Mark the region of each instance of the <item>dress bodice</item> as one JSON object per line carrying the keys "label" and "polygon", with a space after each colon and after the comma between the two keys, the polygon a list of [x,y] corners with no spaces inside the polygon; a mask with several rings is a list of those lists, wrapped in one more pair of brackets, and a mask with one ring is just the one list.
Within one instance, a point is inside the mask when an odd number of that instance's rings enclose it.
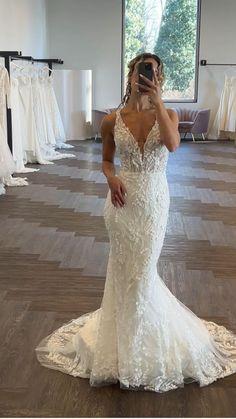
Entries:
{"label": "dress bodice", "polygon": [[139,172],[165,172],[169,153],[167,148],[160,140],[160,134],[159,125],[156,119],[147,137],[143,147],[143,153],[137,141],[134,137],[129,129],[124,122],[119,109],[116,112],[116,119],[114,129],[114,139],[117,151],[120,158],[122,171]]}

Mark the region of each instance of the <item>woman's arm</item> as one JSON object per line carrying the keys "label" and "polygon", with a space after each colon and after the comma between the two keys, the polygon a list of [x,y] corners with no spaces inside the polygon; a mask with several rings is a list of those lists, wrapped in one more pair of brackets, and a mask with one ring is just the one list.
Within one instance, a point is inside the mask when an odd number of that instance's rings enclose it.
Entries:
{"label": "woman's arm", "polygon": [[115,154],[115,145],[113,132],[114,128],[115,118],[115,114],[114,113],[107,115],[103,118],[101,126],[102,145],[103,143],[102,152],[102,170],[104,174],[107,178],[108,179],[113,176],[115,176],[114,156]]}
{"label": "woman's arm", "polygon": [[139,88],[142,87],[142,90],[145,90],[150,99],[150,103],[151,102],[155,108],[159,125],[161,141],[165,144],[169,151],[174,151],[179,146],[180,142],[180,135],[178,131],[178,115],[174,110],[170,109],[166,109],[163,102],[161,98],[161,90],[160,83],[157,76],[154,71],[154,81],[151,81],[143,75],[141,75],[147,86],[141,86],[140,83],[136,83]]}
{"label": "woman's arm", "polygon": [[103,157],[102,168],[104,174],[107,178],[108,185],[111,191],[111,201],[115,207],[122,207],[125,203],[125,194],[127,194],[126,188],[121,180],[115,173],[114,156],[115,154],[114,129],[116,114],[112,112],[112,114],[105,116],[102,122],[101,127],[101,133],[103,142],[103,146],[102,157]]}
{"label": "woman's arm", "polygon": [[161,99],[155,107],[158,121],[159,125],[161,141],[165,144],[168,150],[172,152],[176,150],[180,143],[180,135],[178,131],[178,124],[179,122],[177,113],[171,109],[166,109]]}

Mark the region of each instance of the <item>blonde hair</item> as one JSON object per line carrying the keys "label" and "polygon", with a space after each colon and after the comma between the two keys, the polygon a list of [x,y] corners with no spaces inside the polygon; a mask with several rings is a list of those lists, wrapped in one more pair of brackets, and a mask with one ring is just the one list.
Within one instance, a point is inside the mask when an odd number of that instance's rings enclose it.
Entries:
{"label": "blonde hair", "polygon": [[126,91],[121,103],[118,107],[125,106],[128,102],[129,98],[131,94],[131,87],[130,78],[133,74],[136,63],[140,61],[143,61],[148,58],[153,58],[158,64],[158,79],[162,90],[165,79],[163,62],[162,61],[157,55],[150,53],[142,53],[135,57],[128,63],[128,67],[129,71],[128,74],[128,79],[126,87]]}

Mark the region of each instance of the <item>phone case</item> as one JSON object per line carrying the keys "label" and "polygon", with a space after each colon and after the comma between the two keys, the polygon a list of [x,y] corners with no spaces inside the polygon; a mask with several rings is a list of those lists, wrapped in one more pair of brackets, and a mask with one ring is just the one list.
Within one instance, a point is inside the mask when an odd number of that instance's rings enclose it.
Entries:
{"label": "phone case", "polygon": [[[141,74],[142,74],[150,80],[152,81],[153,77],[153,74],[152,63],[148,62],[140,62],[138,66],[139,80],[139,84],[145,85],[145,86],[147,85],[140,75]],[[143,91],[144,90],[140,87],[139,91]]]}

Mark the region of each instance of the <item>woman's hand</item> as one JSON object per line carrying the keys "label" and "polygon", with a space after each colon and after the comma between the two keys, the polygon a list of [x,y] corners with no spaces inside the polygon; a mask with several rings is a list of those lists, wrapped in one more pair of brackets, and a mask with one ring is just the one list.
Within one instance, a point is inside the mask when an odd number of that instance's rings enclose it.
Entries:
{"label": "woman's hand", "polygon": [[144,81],[147,85],[139,84],[140,83],[136,82],[136,86],[137,86],[139,90],[140,87],[140,92],[141,94],[141,90],[147,94],[150,99],[150,102],[155,106],[157,106],[161,101],[161,89],[159,81],[155,72],[154,73],[154,82],[145,77],[144,75],[140,74],[140,76]]}
{"label": "woman's hand", "polygon": [[110,188],[111,192],[111,198],[112,204],[116,207],[123,207],[123,206],[125,203],[125,198],[123,198],[127,195],[127,191],[123,183],[120,179],[120,178],[115,175],[114,175],[108,178],[108,184]]}

